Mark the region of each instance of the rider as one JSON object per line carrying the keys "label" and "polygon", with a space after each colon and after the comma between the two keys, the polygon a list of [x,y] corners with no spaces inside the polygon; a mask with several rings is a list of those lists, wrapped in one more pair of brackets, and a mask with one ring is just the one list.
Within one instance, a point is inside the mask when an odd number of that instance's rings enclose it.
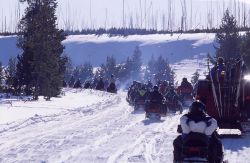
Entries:
{"label": "rider", "polygon": [[105,85],[103,81],[103,78],[101,76],[97,84],[96,89],[97,90],[104,90],[105,89]]}
{"label": "rider", "polygon": [[165,96],[165,99],[170,102],[174,102],[179,100],[179,96],[176,92],[173,85],[171,85],[170,84],[169,89]]}
{"label": "rider", "polygon": [[152,90],[153,86],[152,82],[150,81],[152,80],[148,80],[147,84],[147,88],[150,92]]}
{"label": "rider", "polygon": [[188,134],[192,132],[195,133],[201,133],[207,136],[210,140],[209,147],[208,146],[210,153],[210,159],[212,158],[211,162],[216,163],[221,163],[223,159],[223,149],[222,144],[218,138],[216,136],[215,131],[217,128],[217,121],[213,118],[207,115],[205,111],[206,107],[203,103],[198,100],[193,102],[189,109],[189,112],[181,117],[180,122],[180,123],[182,130],[182,135],[178,136],[174,141],[173,143],[174,149],[174,162],[178,162],[182,160],[181,156],[182,148],[183,141]]}
{"label": "rider", "polygon": [[75,83],[73,87],[74,88],[82,88],[82,85],[80,79],[78,79]]}
{"label": "rider", "polygon": [[113,74],[111,74],[111,75],[108,88],[107,89],[108,92],[112,92],[116,91],[115,78]]}
{"label": "rider", "polygon": [[88,80],[86,80],[84,84],[84,88],[86,89],[90,89],[91,87],[91,82]]}
{"label": "rider", "polygon": [[137,88],[137,84],[138,82],[134,80],[131,86],[129,87],[128,92],[128,97],[130,101],[130,102],[134,102],[135,96],[136,98]]}
{"label": "rider", "polygon": [[211,70],[211,72],[210,72],[212,77],[214,81],[220,81],[224,78],[226,69],[226,67],[224,63],[224,58],[222,57],[218,57],[217,61],[214,66]]}
{"label": "rider", "polygon": [[152,93],[151,91],[149,97],[150,103],[158,104],[162,104],[163,96],[162,96],[160,92],[159,94],[159,87],[158,86],[154,86],[153,89]]}
{"label": "rider", "polygon": [[168,89],[168,83],[165,79],[162,83],[163,84],[160,84],[159,92],[163,95],[165,95],[167,93]]}
{"label": "rider", "polygon": [[183,98],[181,99],[185,99],[187,96],[187,98],[190,97],[191,99],[191,93],[193,92],[193,88],[190,82],[188,82],[187,78],[184,77],[182,80],[182,83],[181,84],[177,89],[178,94]]}
{"label": "rider", "polygon": [[114,85],[116,81],[116,80],[113,74],[112,73],[110,79],[109,84],[113,83]]}
{"label": "rider", "polygon": [[147,89],[146,85],[140,85],[140,87],[138,89],[135,99],[135,101],[141,100],[145,102],[147,99],[149,95]]}

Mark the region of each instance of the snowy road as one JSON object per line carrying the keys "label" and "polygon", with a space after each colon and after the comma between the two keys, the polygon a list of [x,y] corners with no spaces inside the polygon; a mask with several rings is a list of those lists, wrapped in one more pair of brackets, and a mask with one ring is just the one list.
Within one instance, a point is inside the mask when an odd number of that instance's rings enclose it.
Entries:
{"label": "snowy road", "polygon": [[[160,162],[168,163],[172,162],[172,145],[173,139],[177,136],[176,127],[179,121],[180,115],[176,115],[164,118],[160,122],[145,120],[144,114],[133,113],[133,109],[125,102],[125,92],[118,95],[112,95],[101,92],[99,98],[103,98],[103,100],[96,100],[96,102],[88,106],[84,104],[80,107],[61,112],[57,114],[42,116],[38,115],[21,122],[11,123],[0,130],[0,162],[4,163],[15,162],[33,162],[37,163],[42,162],[81,162],[108,163],[139,162],[156,163]],[[250,159],[248,156],[250,151],[250,139],[246,138],[239,138],[237,139],[223,139],[226,152],[226,157],[230,162],[249,163]],[[82,94],[75,94],[77,99]]]}

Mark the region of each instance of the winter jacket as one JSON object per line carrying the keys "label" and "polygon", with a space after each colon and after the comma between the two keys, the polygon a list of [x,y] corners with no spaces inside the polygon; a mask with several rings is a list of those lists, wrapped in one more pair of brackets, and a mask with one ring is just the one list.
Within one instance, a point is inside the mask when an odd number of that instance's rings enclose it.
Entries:
{"label": "winter jacket", "polygon": [[219,81],[222,77],[223,79],[225,74],[226,68],[224,64],[220,64],[216,66],[211,69],[211,72],[210,72],[213,79],[213,81]]}
{"label": "winter jacket", "polygon": [[193,89],[192,85],[190,84],[192,83],[186,82],[182,82],[180,86],[177,88],[177,92],[180,94],[187,94],[192,93]]}
{"label": "winter jacket", "polygon": [[168,90],[167,89],[167,85],[161,84],[159,90],[159,92],[163,95],[165,95],[166,94]]}
{"label": "winter jacket", "polygon": [[154,92],[150,92],[149,99],[151,103],[156,103],[161,104],[163,99],[163,96],[161,95],[162,94],[157,91],[152,91]]}
{"label": "winter jacket", "polygon": [[211,117],[206,115],[204,116],[199,116],[195,117],[189,114],[185,114],[187,115],[182,116],[180,120],[180,122],[182,129],[182,133],[185,134],[189,134],[191,132],[195,132],[202,133],[210,137],[217,128],[218,127],[217,122],[214,118]]}
{"label": "winter jacket", "polygon": [[104,90],[104,82],[101,80],[100,80],[97,85],[96,88],[96,90]]}

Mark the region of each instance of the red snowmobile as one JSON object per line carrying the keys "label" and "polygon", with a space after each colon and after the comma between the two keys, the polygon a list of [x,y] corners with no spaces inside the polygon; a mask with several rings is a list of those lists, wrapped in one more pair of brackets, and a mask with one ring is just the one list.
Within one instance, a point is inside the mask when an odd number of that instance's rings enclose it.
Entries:
{"label": "red snowmobile", "polygon": [[145,108],[146,114],[146,118],[153,119],[161,119],[162,109],[162,105],[157,103],[149,103],[146,109]]}
{"label": "red snowmobile", "polygon": [[216,119],[218,123],[219,128],[224,129],[239,129],[243,133],[250,133],[250,82],[249,77],[246,76],[243,71],[243,64],[240,60],[232,66],[228,68],[231,71],[227,72],[223,71],[216,75],[217,76],[216,80],[210,73],[205,80],[199,80],[197,87],[196,99],[198,99],[205,103],[207,107],[207,113]]}

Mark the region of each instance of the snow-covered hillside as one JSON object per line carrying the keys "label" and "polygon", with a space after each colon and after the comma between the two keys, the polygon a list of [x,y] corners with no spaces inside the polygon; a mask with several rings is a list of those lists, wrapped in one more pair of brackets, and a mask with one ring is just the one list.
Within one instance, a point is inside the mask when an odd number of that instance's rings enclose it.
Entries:
{"label": "snow-covered hillside", "polygon": [[[85,62],[91,62],[94,66],[98,66],[106,61],[106,57],[112,55],[116,58],[118,63],[125,61],[128,56],[131,56],[136,46],[140,46],[142,53],[142,57],[145,64],[146,64],[153,54],[156,57],[160,55],[167,57],[172,64],[180,61],[184,59],[191,59],[195,56],[209,53],[213,55],[215,51],[214,48],[215,41],[214,43],[215,34],[199,33],[201,34],[175,34],[172,36],[168,34],[164,35],[136,35],[125,37],[109,37],[106,35],[99,36],[91,35],[76,35],[68,36],[66,40],[62,43],[65,45],[65,53],[72,58],[72,62],[76,65],[82,64]],[[16,46],[17,37],[13,36],[7,37],[0,37],[0,61],[2,61],[4,65],[6,65],[10,56],[16,56],[20,51]]]}
{"label": "snow-covered hillside", "polygon": [[[133,163],[161,163],[172,162],[173,158],[172,153],[173,148],[172,145],[173,140],[177,135],[176,128],[179,122],[180,115],[171,115],[164,118],[160,121],[154,121],[146,119],[144,114],[140,113],[134,113],[132,107],[128,105],[125,99],[126,93],[120,91],[117,95],[109,94],[104,92],[85,90],[72,90],[66,91],[66,95],[61,98],[52,98],[52,101],[48,102],[41,100],[34,102],[17,101],[12,103],[12,107],[8,104],[0,104],[1,109],[15,112],[19,111],[23,113],[38,109],[44,113],[38,113],[31,117],[27,115],[15,121],[11,118],[7,124],[2,120],[0,127],[0,163],[23,162],[33,162],[54,163],[58,162],[111,163],[124,163],[128,162]],[[239,138],[235,139],[225,138],[223,142],[225,149],[225,157],[231,163],[246,163],[250,162],[249,154],[250,150],[250,139],[246,138]],[[1,114],[9,117],[17,115],[10,115],[1,112]]]}

